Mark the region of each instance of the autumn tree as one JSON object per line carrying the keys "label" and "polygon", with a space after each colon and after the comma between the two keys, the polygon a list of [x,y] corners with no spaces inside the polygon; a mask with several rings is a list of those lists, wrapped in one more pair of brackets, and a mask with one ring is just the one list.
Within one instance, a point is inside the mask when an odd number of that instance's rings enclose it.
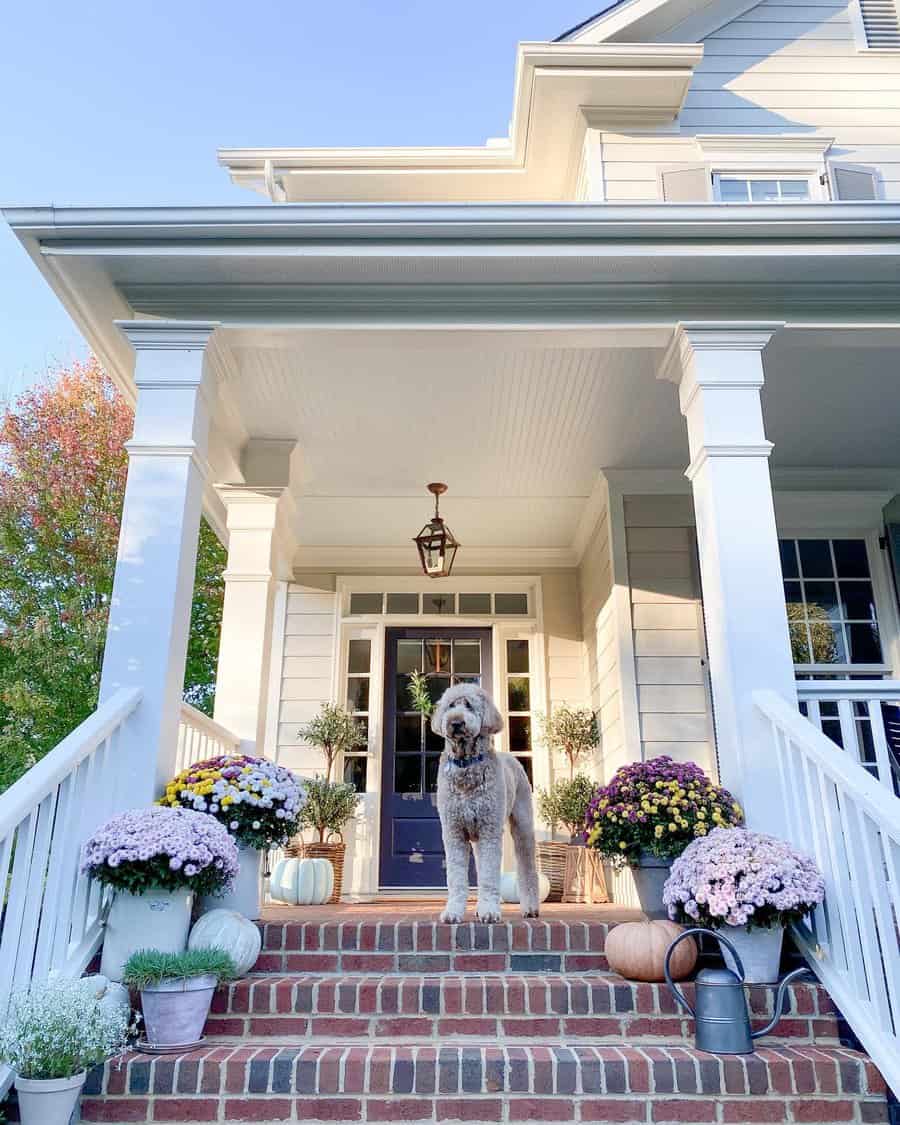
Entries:
{"label": "autumn tree", "polygon": [[[75,363],[20,397],[0,420],[0,791],[48,751],[96,708],[127,466],[124,444],[132,431],[132,410],[93,358],[86,363]],[[205,523],[201,532],[185,691],[195,706],[211,709],[223,590],[224,552]]]}

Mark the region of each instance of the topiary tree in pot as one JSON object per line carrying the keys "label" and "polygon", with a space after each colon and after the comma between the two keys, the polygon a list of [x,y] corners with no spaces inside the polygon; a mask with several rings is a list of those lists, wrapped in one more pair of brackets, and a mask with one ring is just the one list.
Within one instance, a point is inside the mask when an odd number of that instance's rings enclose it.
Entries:
{"label": "topiary tree in pot", "polygon": [[306,782],[305,793],[306,798],[299,817],[300,829],[311,829],[318,835],[318,839],[311,843],[296,841],[286,849],[287,855],[302,858],[328,858],[334,868],[334,887],[329,902],[339,902],[341,894],[345,844],[343,840],[343,830],[355,814],[360,798],[353,785],[345,782],[333,782],[326,778],[317,777]]}
{"label": "topiary tree in pot", "polygon": [[315,717],[299,729],[299,737],[309,744],[321,749],[325,758],[325,780],[330,782],[334,765],[339,755],[366,744],[366,735],[359,721],[344,708],[336,704],[324,703]]}
{"label": "topiary tree in pot", "polygon": [[568,761],[570,781],[574,779],[576,766],[581,759],[600,745],[600,736],[595,714],[592,710],[585,708],[572,708],[563,703],[549,713],[537,715],[540,734],[540,740],[551,754],[562,753]]}
{"label": "topiary tree in pot", "polygon": [[537,793],[537,807],[540,816],[549,826],[554,836],[560,825],[569,831],[569,843],[543,842],[538,845],[539,868],[551,879],[551,898],[554,890],[554,875],[557,883],[556,890],[563,902],[591,903],[609,901],[602,866],[584,847],[584,837],[587,813],[596,788],[595,783],[583,774],[569,779],[559,779],[547,789],[539,789]]}

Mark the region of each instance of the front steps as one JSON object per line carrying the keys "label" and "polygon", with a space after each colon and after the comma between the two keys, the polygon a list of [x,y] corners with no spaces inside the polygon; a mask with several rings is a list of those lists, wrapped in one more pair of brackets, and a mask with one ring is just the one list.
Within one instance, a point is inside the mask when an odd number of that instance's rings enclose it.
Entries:
{"label": "front steps", "polygon": [[[316,922],[266,924],[263,957],[253,977],[219,988],[203,1049],[179,1056],[134,1055],[91,1073],[82,1103],[82,1120],[110,1122],[453,1122],[887,1122],[883,1083],[868,1058],[839,1044],[837,1016],[823,988],[811,982],[794,985],[783,1025],[753,1056],[720,1058],[694,1050],[692,1024],[675,1006],[664,986],[630,984],[608,972],[603,951],[611,913],[600,908],[549,908],[541,921],[506,920],[497,926],[435,924],[430,916],[406,917],[388,903],[376,907],[315,911]],[[753,1017],[763,1022],[772,1010],[773,988],[748,989]]]}

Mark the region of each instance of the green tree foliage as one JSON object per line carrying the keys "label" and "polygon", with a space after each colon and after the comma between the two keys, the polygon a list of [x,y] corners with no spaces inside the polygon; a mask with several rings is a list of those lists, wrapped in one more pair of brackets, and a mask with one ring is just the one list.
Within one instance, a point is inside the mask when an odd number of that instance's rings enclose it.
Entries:
{"label": "green tree foliage", "polygon": [[575,776],[575,768],[580,759],[600,745],[600,737],[595,715],[592,710],[572,708],[563,703],[548,715],[538,714],[541,741],[551,753],[563,753],[568,761],[571,781]]}
{"label": "green tree foliage", "polygon": [[[133,413],[95,359],[67,367],[20,397],[0,418],[0,791],[6,788],[96,708],[127,466],[124,442],[131,436]],[[221,609],[224,551],[205,524],[201,533],[186,680],[186,696],[202,710],[211,710]]]}
{"label": "green tree foliage", "polygon": [[340,706],[330,703],[323,703],[315,717],[299,729],[299,737],[312,746],[320,748],[324,754],[326,766],[325,782],[330,782],[334,764],[339,754],[350,752],[356,747],[366,744],[366,736],[360,723],[353,715]]}

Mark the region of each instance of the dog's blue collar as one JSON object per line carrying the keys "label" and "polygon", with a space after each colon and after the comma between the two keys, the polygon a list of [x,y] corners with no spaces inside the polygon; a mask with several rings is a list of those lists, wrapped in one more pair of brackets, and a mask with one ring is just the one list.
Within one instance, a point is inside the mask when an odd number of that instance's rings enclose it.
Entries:
{"label": "dog's blue collar", "polygon": [[461,758],[451,757],[447,757],[447,763],[458,768],[465,768],[485,761],[485,754],[481,751],[478,755]]}

